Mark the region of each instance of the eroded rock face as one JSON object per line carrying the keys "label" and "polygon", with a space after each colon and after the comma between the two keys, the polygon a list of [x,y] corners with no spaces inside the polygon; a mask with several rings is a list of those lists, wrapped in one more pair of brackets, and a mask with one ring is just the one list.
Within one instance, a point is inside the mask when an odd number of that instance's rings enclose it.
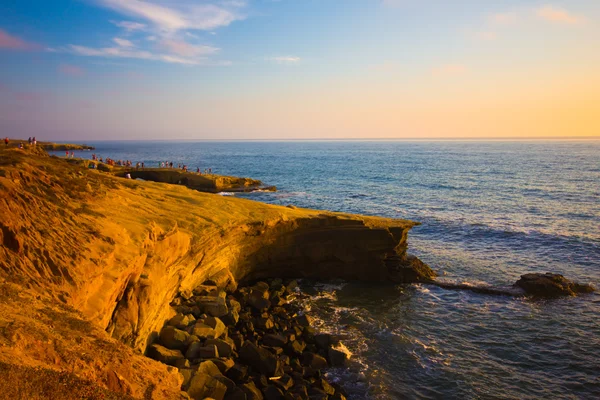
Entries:
{"label": "eroded rock face", "polygon": [[559,274],[547,273],[543,274],[539,273],[529,273],[522,276],[514,285],[521,288],[528,294],[539,297],[550,297],[573,296],[580,294],[593,292],[595,290],[591,285],[575,283],[567,279],[563,276]]}

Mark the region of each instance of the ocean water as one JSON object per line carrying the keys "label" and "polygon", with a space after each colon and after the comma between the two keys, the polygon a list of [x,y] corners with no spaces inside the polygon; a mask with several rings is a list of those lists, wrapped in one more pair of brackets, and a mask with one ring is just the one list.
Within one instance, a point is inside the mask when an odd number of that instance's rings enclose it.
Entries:
{"label": "ocean water", "polygon": [[[409,250],[439,272],[442,279],[476,284],[511,285],[525,272],[555,272],[600,287],[600,141],[431,141],[325,141],[321,142],[103,142],[93,143],[99,156],[139,161],[151,167],[166,160],[223,174],[252,177],[279,188],[278,193],[254,193],[237,195],[269,203],[409,219],[423,223],[410,233]],[[353,356],[350,370],[329,370],[330,378],[344,383],[353,399],[600,399],[600,294],[545,301],[506,298],[420,285],[406,286],[344,282],[305,283],[302,289],[312,297],[305,303],[324,331],[340,334]]]}

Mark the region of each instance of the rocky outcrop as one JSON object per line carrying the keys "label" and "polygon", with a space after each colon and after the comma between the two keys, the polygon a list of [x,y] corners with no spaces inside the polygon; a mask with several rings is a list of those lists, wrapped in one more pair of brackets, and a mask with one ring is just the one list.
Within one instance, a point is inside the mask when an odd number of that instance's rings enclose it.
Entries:
{"label": "rocky outcrop", "polygon": [[543,274],[539,273],[529,273],[522,276],[514,285],[524,290],[526,294],[538,297],[552,297],[575,296],[579,294],[590,293],[595,290],[590,284],[580,284],[569,280],[560,274],[548,273]]}
{"label": "rocky outcrop", "polygon": [[165,183],[181,185],[202,192],[215,193],[227,191],[230,192],[246,192],[258,190],[276,191],[275,186],[265,186],[261,181],[248,178],[234,177],[214,175],[202,175],[192,172],[185,172],[179,169],[155,169],[151,168],[139,169],[114,168],[113,170],[116,176],[125,177],[127,173],[134,179],[140,179],[148,181]]}
{"label": "rocky outcrop", "polygon": [[[182,186],[123,179],[30,150],[1,149],[0,160],[0,278],[9,286],[29,291],[33,304],[68,308],[73,321],[69,337],[86,336],[85,332],[77,333],[79,321],[91,321],[92,326],[108,333],[105,339],[85,341],[81,348],[98,356],[93,363],[78,362],[78,372],[106,388],[105,369],[112,365],[118,348],[112,338],[142,352],[155,340],[164,323],[174,316],[169,304],[178,293],[189,292],[207,279],[221,288],[234,289],[239,282],[272,276],[404,281],[428,280],[433,274],[406,254],[408,232],[415,222],[274,206],[194,191]],[[152,383],[150,368],[142,368],[133,379],[122,365],[113,368],[120,378],[115,387],[127,387],[134,398],[148,388],[151,397],[168,398],[165,394],[174,387],[169,382]],[[22,349],[20,361],[60,369],[73,363],[52,364],[46,353]],[[157,349],[165,357],[175,364],[180,354]],[[21,341],[38,343],[27,331],[20,331]],[[176,331],[168,338],[175,343],[185,339]],[[12,323],[6,312],[0,315],[0,325]],[[133,353],[120,352],[133,362],[140,362]],[[73,355],[64,346],[54,350],[59,354]],[[40,319],[21,312],[23,321]],[[218,301],[204,306],[219,311]],[[15,341],[6,339],[9,347],[15,349]],[[221,317],[230,321],[236,317],[228,314]],[[203,323],[210,329],[217,330],[219,326]],[[209,345],[220,351],[217,343]],[[53,324],[51,317],[43,323]],[[426,273],[415,275],[417,269]]]}

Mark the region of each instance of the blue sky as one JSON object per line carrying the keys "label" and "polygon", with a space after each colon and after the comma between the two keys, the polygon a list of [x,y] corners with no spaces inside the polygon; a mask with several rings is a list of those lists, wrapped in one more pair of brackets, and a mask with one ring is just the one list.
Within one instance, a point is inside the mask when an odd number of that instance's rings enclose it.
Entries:
{"label": "blue sky", "polygon": [[394,137],[592,136],[600,134],[599,110],[600,66],[600,2],[577,0],[555,2],[518,0],[495,1],[325,0],[171,0],[4,0],[0,5],[0,129],[11,137],[36,135],[55,139],[102,138],[147,139],[158,138],[191,139]]}

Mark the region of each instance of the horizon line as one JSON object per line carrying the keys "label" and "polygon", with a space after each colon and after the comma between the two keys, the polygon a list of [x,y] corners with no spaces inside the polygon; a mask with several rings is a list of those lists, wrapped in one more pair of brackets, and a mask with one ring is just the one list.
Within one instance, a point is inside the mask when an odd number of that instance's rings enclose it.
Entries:
{"label": "horizon line", "polygon": [[[267,142],[271,141],[275,142],[286,141],[284,142],[305,141],[380,141],[390,141],[589,141],[600,140],[600,135],[598,136],[560,136],[538,137],[456,137],[408,138],[263,138],[253,139],[249,138],[239,139],[151,139],[86,139],[92,142],[194,142],[258,142]],[[57,139],[56,143],[71,141],[74,139],[65,140]]]}

